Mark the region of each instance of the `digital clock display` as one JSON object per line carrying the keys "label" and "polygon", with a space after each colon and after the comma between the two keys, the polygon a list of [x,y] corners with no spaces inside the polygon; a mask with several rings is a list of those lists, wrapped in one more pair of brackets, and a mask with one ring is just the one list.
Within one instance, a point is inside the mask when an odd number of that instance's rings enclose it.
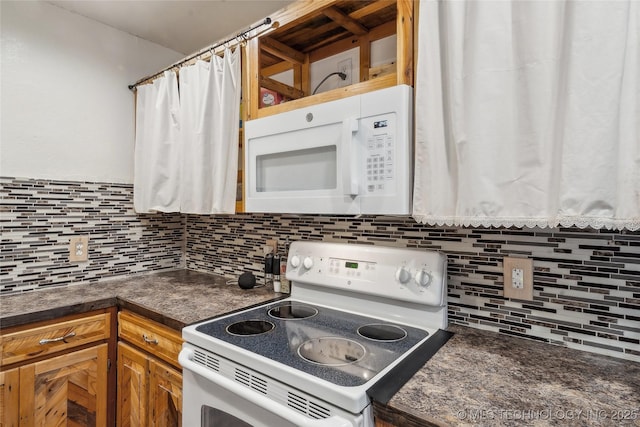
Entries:
{"label": "digital clock display", "polygon": [[345,262],[345,267],[348,268],[353,269],[357,269],[358,267],[358,263],[356,262],[347,262],[349,261]]}
{"label": "digital clock display", "polygon": [[387,120],[380,120],[382,121],[378,121],[374,122],[374,129],[376,129],[386,127],[388,126]]}

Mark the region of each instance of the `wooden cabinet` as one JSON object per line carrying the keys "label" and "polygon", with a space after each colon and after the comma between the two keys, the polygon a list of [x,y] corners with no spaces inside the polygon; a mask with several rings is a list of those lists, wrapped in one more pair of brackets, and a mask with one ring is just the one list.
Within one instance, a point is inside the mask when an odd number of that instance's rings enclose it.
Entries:
{"label": "wooden cabinet", "polygon": [[108,410],[111,396],[110,384],[115,377],[110,368],[111,310],[105,310],[84,315],[71,316],[49,322],[44,322],[7,329],[0,336],[1,359],[0,384],[0,426],[41,426],[58,425],[81,426],[108,426],[112,421]]}
{"label": "wooden cabinet", "polygon": [[118,374],[118,406],[117,425],[122,427],[147,426],[181,426],[182,416],[182,373],[177,359],[182,343],[180,332],[130,312],[124,311],[119,313]]}
{"label": "wooden cabinet", "polygon": [[[416,29],[414,18],[418,1],[412,0],[315,0],[294,2],[270,16],[273,23],[271,27],[260,31],[257,36],[250,39],[242,50],[242,83],[243,91],[241,117],[243,122],[398,85],[414,85],[414,41]],[[244,173],[239,167],[236,212],[244,212],[245,181]],[[338,78],[344,81],[335,85]]]}
{"label": "wooden cabinet", "polygon": [[[263,30],[261,35],[250,40],[247,45],[247,79],[242,81],[249,102],[246,119],[250,120],[311,105],[401,84],[413,85],[414,16],[414,0],[386,0],[368,1],[346,0],[316,0],[295,2],[270,16],[274,23],[271,29]],[[314,64],[354,49],[358,50],[356,62],[349,72],[351,84],[324,92],[315,94],[311,82],[311,70]],[[394,59],[382,64],[373,64],[372,59],[372,43],[396,35]],[[283,103],[261,103],[263,90],[281,99]],[[284,73],[292,73],[291,84],[286,84],[273,77]],[[329,70],[323,68],[325,73],[339,70],[338,64]]]}

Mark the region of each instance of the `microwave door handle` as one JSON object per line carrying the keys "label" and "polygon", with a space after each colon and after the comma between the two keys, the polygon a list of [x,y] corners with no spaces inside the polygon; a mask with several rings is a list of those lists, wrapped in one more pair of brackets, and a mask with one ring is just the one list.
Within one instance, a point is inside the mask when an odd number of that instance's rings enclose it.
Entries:
{"label": "microwave door handle", "polygon": [[342,153],[343,159],[343,186],[345,194],[355,198],[359,193],[357,176],[356,178],[357,171],[354,164],[355,156],[356,156],[353,135],[358,132],[358,121],[355,117],[351,117],[343,121]]}

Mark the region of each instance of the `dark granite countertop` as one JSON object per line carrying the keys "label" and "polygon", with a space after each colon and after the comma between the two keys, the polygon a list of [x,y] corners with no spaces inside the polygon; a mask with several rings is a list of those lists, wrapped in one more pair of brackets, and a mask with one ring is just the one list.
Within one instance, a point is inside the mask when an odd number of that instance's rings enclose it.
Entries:
{"label": "dark granite countertop", "polygon": [[186,325],[272,300],[283,296],[266,287],[243,290],[235,284],[227,284],[227,279],[220,276],[186,270],[171,271],[132,276],[122,279],[78,285],[73,285],[0,297],[0,329],[82,312],[118,305],[136,312],[178,330]]}
{"label": "dark granite countertop", "polygon": [[386,405],[376,402],[374,408],[376,416],[397,426],[517,426],[527,425],[550,426],[640,426],[640,363],[590,353],[461,326],[453,326],[448,329],[456,334],[391,399]]}
{"label": "dark granite countertop", "polygon": [[[449,330],[456,333],[387,403],[374,402],[374,413],[378,418],[399,426],[516,426],[526,425],[549,426],[640,426],[640,363],[608,357],[460,326],[452,326]],[[186,325],[283,297],[268,288],[242,289],[219,276],[185,270],[130,276],[124,279],[71,286],[0,297],[0,327],[4,328],[117,305],[131,310],[179,330]]]}

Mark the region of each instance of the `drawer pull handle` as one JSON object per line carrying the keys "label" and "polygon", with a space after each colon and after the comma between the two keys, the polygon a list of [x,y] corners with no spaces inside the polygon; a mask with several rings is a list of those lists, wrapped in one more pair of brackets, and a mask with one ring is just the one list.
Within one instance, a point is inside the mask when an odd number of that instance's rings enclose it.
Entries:
{"label": "drawer pull handle", "polygon": [[160,342],[156,339],[152,339],[150,338],[145,334],[143,334],[142,337],[145,342],[151,344],[157,345]]}
{"label": "drawer pull handle", "polygon": [[43,345],[56,342],[65,341],[66,339],[74,337],[76,334],[75,332],[71,332],[61,337],[54,338],[50,339],[41,339],[39,342],[40,345]]}

